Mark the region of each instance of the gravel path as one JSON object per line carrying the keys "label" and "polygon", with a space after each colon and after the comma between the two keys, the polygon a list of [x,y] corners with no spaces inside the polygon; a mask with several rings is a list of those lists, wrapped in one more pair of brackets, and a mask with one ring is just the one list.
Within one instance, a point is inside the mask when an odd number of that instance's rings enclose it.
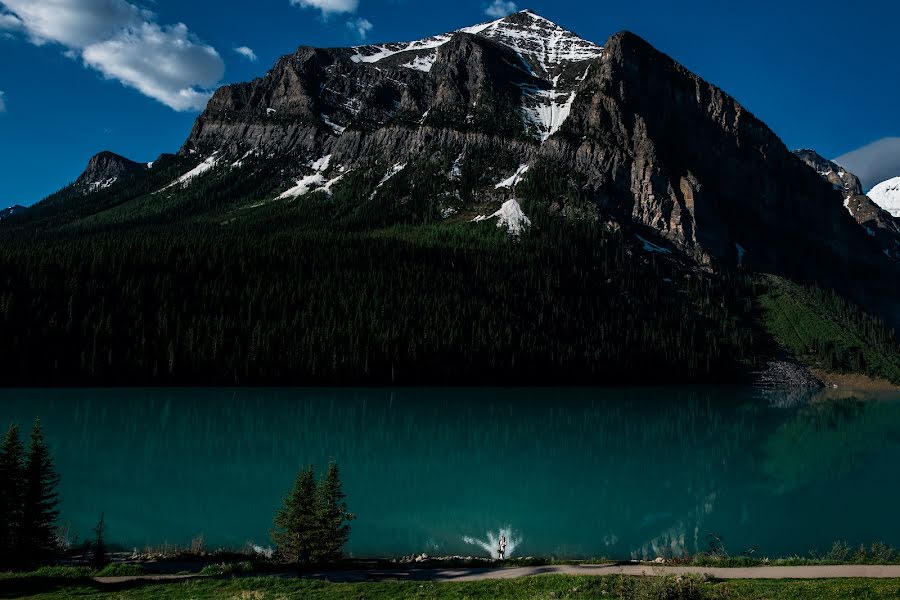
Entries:
{"label": "gravel path", "polygon": [[[706,575],[718,579],[821,579],[844,578],[900,578],[900,565],[841,565],[729,568],[625,564],[627,565],[559,565],[501,568],[475,568],[421,569],[378,571],[347,571],[313,574],[312,577],[337,582],[362,582],[376,580],[449,581],[471,581],[508,579],[553,574],[591,576],[617,575],[640,576],[660,576],[693,574]],[[113,577],[97,577],[96,581],[107,584],[119,584],[136,581],[148,581],[165,582],[208,577],[185,575],[160,575],[156,576]]]}

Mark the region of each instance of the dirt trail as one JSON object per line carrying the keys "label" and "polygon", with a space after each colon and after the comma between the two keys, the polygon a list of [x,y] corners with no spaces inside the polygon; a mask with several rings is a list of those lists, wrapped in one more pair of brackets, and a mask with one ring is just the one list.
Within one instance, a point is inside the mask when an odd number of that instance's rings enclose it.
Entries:
{"label": "dirt trail", "polygon": [[[840,565],[730,568],[626,564],[622,565],[558,565],[500,568],[471,568],[423,569],[372,571],[344,571],[315,574],[311,577],[337,582],[362,582],[376,580],[453,581],[473,581],[507,579],[554,574],[590,576],[621,575],[636,576],[658,576],[695,574],[706,575],[718,579],[820,579],[843,578],[900,578],[900,565]],[[98,582],[108,584],[119,584],[137,581],[167,582],[206,577],[197,575],[160,575],[156,576],[106,577],[94,578]]]}

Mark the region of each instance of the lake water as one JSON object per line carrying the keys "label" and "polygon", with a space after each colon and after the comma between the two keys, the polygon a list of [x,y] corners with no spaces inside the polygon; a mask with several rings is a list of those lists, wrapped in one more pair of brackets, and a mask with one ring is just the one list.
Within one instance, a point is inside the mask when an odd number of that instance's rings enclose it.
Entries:
{"label": "lake water", "polygon": [[186,544],[202,533],[211,546],[267,545],[271,518],[301,465],[323,467],[332,457],[341,465],[350,508],[358,514],[348,550],[356,556],[428,554],[485,554],[477,543],[502,528],[512,530],[516,555],[651,557],[705,550],[709,532],[718,534],[733,555],[754,546],[763,557],[828,550],[833,541],[900,543],[900,466],[900,396],[844,401],[818,399],[796,406],[797,399],[737,389],[662,388],[658,389],[508,390],[0,390],[0,426],[17,421],[26,428],[40,415],[61,474],[62,520],[83,540],[104,512],[110,541],[128,548]]}

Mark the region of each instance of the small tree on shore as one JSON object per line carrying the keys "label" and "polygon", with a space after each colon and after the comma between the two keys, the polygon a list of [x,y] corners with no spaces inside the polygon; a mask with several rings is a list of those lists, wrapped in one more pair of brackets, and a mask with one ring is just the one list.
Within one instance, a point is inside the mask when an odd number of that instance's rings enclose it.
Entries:
{"label": "small tree on shore", "polygon": [[25,451],[21,439],[18,425],[12,425],[8,429],[0,446],[0,564],[7,565],[12,563],[19,545],[23,512],[25,485]]}
{"label": "small tree on shore", "polygon": [[52,556],[57,551],[56,528],[59,501],[56,489],[59,482],[59,477],[55,470],[49,450],[45,442],[40,419],[37,419],[31,433],[24,471],[24,496],[23,511],[19,542],[21,557],[26,563],[37,563]]}
{"label": "small tree on shore", "polygon": [[100,517],[94,529],[95,538],[93,544],[93,554],[91,562],[93,566],[98,568],[106,566],[109,562],[107,547],[105,541],[105,522],[104,515],[101,513]]}
{"label": "small tree on shore", "polygon": [[317,506],[317,488],[314,468],[309,466],[298,474],[292,490],[285,499],[283,507],[276,514],[271,535],[279,554],[287,560],[294,563],[299,567],[308,564],[316,552],[318,531]]}
{"label": "small tree on shore", "polygon": [[350,533],[350,527],[349,522],[357,518],[349,511],[345,500],[346,496],[343,492],[339,469],[334,460],[329,464],[324,476],[318,486],[317,493],[317,520],[319,525],[317,550],[315,559],[326,562],[340,560],[343,556],[343,549],[349,539]]}

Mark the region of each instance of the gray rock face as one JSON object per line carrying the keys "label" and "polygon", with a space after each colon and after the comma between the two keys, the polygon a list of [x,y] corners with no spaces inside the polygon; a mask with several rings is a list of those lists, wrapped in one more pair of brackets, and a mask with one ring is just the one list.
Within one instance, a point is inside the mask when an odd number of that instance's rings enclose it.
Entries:
{"label": "gray rock face", "polygon": [[843,191],[846,195],[853,196],[864,195],[864,191],[859,178],[848,170],[833,162],[823,157],[815,151],[810,149],[794,150],[794,154],[815,170],[824,179],[833,185],[835,189]]}
{"label": "gray rock face", "polygon": [[114,153],[106,151],[98,154],[91,158],[84,172],[75,182],[75,186],[83,189],[85,194],[106,188],[123,179],[145,172],[148,168],[146,164],[135,162]]}
{"label": "gray rock face", "polygon": [[833,264],[848,265],[863,255],[878,263],[877,251],[843,207],[843,197],[792,154],[769,128],[723,91],[700,78],[627,31],[613,36],[576,100],[561,136],[575,149],[569,155],[573,165],[586,171],[599,192],[638,223],[654,229],[702,263],[737,262],[755,270],[828,277],[816,267],[826,255]]}
{"label": "gray rock face", "polygon": [[854,218],[870,237],[874,238],[885,254],[894,258],[900,258],[900,221],[884,210],[863,193],[863,188],[857,176],[835,163],[824,158],[813,150],[795,150],[796,155],[819,174],[823,178],[844,194],[844,205]]}

